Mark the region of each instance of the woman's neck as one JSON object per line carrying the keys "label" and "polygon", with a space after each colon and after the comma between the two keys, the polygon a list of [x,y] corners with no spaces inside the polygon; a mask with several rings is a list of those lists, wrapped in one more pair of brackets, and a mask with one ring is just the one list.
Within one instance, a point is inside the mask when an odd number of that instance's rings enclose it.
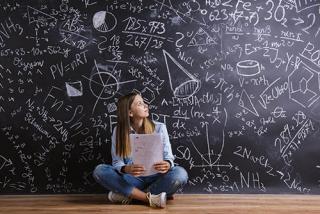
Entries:
{"label": "woman's neck", "polygon": [[143,125],[143,119],[140,120],[136,120],[132,121],[131,125],[132,127],[135,131],[135,132],[140,133],[143,131],[141,130]]}

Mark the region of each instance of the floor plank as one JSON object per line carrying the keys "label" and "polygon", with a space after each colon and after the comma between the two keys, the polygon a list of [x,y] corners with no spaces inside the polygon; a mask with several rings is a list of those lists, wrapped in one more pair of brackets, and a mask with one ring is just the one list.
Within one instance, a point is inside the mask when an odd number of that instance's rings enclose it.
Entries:
{"label": "floor plank", "polygon": [[0,196],[0,213],[13,214],[41,214],[60,213],[58,214],[88,213],[92,214],[99,213],[104,214],[108,213],[139,214],[143,213],[154,214],[161,213],[180,214],[195,213],[204,214],[213,213],[228,213],[232,214],[253,213],[277,213],[281,214],[288,213],[304,213],[320,213],[320,196],[310,195],[236,195],[213,194],[211,195],[204,194],[187,194],[183,195],[176,195],[174,200],[168,201],[166,209],[157,209],[151,208],[141,203],[137,203],[129,205],[122,205],[112,204],[106,201],[106,195],[4,195]]}

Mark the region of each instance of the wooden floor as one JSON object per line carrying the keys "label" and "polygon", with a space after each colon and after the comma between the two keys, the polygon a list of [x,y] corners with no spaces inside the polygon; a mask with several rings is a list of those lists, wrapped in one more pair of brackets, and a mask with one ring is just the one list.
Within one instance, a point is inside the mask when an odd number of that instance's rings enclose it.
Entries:
{"label": "wooden floor", "polygon": [[320,196],[284,195],[228,195],[214,194],[210,195],[202,194],[187,194],[183,195],[175,195],[175,199],[168,201],[166,209],[157,209],[151,208],[143,204],[119,205],[107,203],[105,195],[53,195],[21,196],[8,196],[0,195],[0,213],[13,214],[21,213],[26,214],[44,214],[57,213],[61,214],[84,213],[88,213],[92,214],[99,213],[103,214],[116,213],[137,214],[146,213],[150,214],[159,213],[182,214],[197,213],[197,214],[220,213],[234,214],[241,213],[275,213],[279,214],[288,213],[292,214],[295,213],[303,214],[308,213],[320,213]]}

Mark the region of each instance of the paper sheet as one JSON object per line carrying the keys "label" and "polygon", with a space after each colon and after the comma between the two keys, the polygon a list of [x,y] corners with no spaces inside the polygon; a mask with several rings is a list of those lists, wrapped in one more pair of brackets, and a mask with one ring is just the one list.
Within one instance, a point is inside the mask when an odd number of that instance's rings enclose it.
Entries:
{"label": "paper sheet", "polygon": [[152,175],[153,174],[157,173],[159,172],[155,170],[153,166],[155,163],[163,160],[163,145],[161,141],[161,135],[159,134],[130,134],[130,139],[132,151],[132,155],[133,163],[136,164],[140,164],[144,166],[146,171],[143,175],[144,176]]}

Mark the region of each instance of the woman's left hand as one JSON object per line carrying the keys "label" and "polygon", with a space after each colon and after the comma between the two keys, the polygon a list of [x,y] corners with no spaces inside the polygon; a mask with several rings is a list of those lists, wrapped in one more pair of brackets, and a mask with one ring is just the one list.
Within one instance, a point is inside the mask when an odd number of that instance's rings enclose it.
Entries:
{"label": "woman's left hand", "polygon": [[166,173],[170,168],[170,163],[167,161],[160,161],[162,162],[158,162],[154,164],[154,168],[159,172],[162,173]]}

